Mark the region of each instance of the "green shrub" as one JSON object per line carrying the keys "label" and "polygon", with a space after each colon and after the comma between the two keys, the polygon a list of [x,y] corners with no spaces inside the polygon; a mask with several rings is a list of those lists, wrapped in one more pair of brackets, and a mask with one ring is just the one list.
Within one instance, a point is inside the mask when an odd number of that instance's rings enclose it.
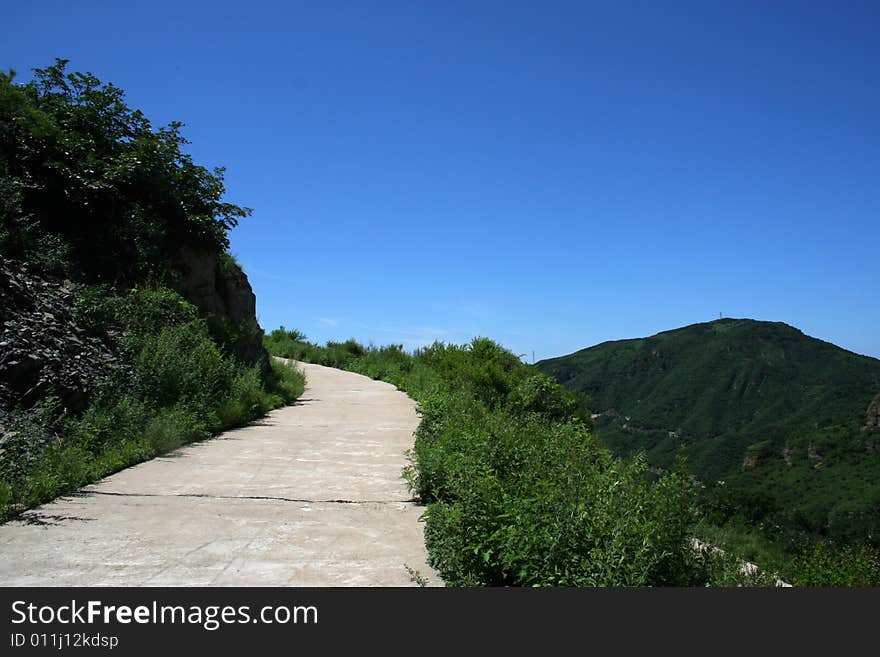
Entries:
{"label": "green shrub", "polygon": [[308,343],[304,334],[297,330],[288,330],[283,326],[264,336],[264,345],[270,354],[280,357],[294,360],[320,364],[324,353],[327,349]]}
{"label": "green shrub", "polygon": [[[352,370],[378,380],[385,380],[404,388],[407,376],[413,367],[413,359],[403,351],[403,345],[391,345],[379,348],[361,349],[360,356],[350,362],[350,366]],[[357,350],[349,350],[349,353],[357,353]]]}
{"label": "green shrub", "polygon": [[12,486],[7,481],[0,480],[0,521],[4,518],[7,510],[11,509],[14,504],[15,498]]}
{"label": "green shrub", "polygon": [[34,470],[48,447],[58,440],[58,433],[63,421],[63,410],[57,398],[50,396],[45,398],[33,408],[28,410],[19,409],[8,415],[4,420],[4,425],[0,439],[0,480],[8,485],[12,494],[11,503],[16,500],[30,472]]}
{"label": "green shrub", "polygon": [[26,480],[19,502],[28,508],[63,493],[73,491],[92,480],[90,466],[92,461],[91,454],[86,450],[74,444],[66,444],[60,440],[45,451],[41,461]]}
{"label": "green shrub", "polygon": [[534,374],[521,381],[510,393],[511,410],[515,413],[540,413],[552,418],[559,419],[569,417],[577,417],[587,423],[589,415],[586,409],[587,397],[581,393],[571,392],[563,388],[548,376],[541,374]]}
{"label": "green shrub", "polygon": [[185,406],[180,405],[172,407],[160,409],[149,421],[142,436],[154,454],[159,454],[174,450],[182,445],[198,440],[206,438],[210,435],[203,421],[199,419],[198,415]]}
{"label": "green shrub", "polygon": [[723,587],[777,587],[779,583],[775,575],[765,570],[747,566],[743,560],[729,552],[708,546],[696,551],[692,568],[694,573],[694,582],[699,583],[705,582],[707,585]]}
{"label": "green shrub", "polygon": [[276,391],[284,403],[289,403],[298,398],[302,395],[305,389],[306,379],[304,372],[298,368],[293,362],[287,361],[283,361],[273,358],[271,361],[271,373],[270,388]]}
{"label": "green shrub", "polygon": [[217,407],[217,414],[221,426],[226,427],[240,426],[280,404],[280,399],[276,399],[264,390],[260,374],[259,368],[251,367],[238,370],[233,378],[228,392],[219,403]]}
{"label": "green shrub", "polygon": [[142,347],[134,362],[132,382],[135,394],[146,402],[158,407],[171,406],[184,401],[199,409],[211,409],[218,400],[228,394],[234,377],[234,368],[231,362],[225,360],[214,342],[210,338],[203,322],[194,321],[184,324],[165,327],[158,334],[145,337]]}
{"label": "green shrub", "polygon": [[163,327],[190,322],[196,320],[196,308],[176,292],[166,287],[158,286],[135,287],[121,294],[116,294],[113,289],[105,285],[82,287],[78,292],[75,304],[75,316],[80,325],[93,330],[140,335],[152,333],[159,327]]}
{"label": "green shrub", "polygon": [[71,433],[72,441],[95,456],[125,440],[131,440],[140,435],[146,426],[149,419],[148,407],[143,401],[130,395],[126,395],[115,401],[94,404],[85,411],[79,421],[73,424]]}
{"label": "green shrub", "polygon": [[[691,484],[680,474],[671,475],[652,485],[643,458],[628,463],[611,459],[610,454],[598,447],[584,425],[577,423],[555,423],[534,415],[523,418],[497,411],[483,417],[472,416],[470,429],[465,435],[450,436],[452,454],[444,461],[449,490],[428,507],[426,539],[434,566],[449,584],[527,585],[532,586],[619,586],[680,584],[688,578],[689,531],[694,521]],[[434,448],[427,453],[435,460],[439,456]]]}
{"label": "green shrub", "polygon": [[820,541],[810,550],[804,551],[794,563],[790,577],[792,585],[807,587],[880,587],[880,552],[866,545],[856,547],[850,546],[837,547],[825,541]]}

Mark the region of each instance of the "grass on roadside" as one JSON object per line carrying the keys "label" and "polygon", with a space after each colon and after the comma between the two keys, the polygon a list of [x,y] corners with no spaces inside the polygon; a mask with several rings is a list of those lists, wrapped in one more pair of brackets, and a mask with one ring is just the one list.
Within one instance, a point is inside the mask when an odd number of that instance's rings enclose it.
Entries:
{"label": "grass on roadside", "polygon": [[[33,408],[12,413],[7,419],[0,451],[0,520],[9,519],[22,511],[89,484],[116,471],[231,428],[242,426],[271,410],[299,398],[305,387],[305,373],[291,365],[272,360],[270,372],[264,377],[258,365],[245,366],[223,352],[210,337],[204,323],[173,293],[166,291],[138,291],[133,298],[101,300],[102,309],[132,328],[120,332],[118,350],[126,366],[102,386],[100,392],[82,412],[72,412],[51,395]],[[167,319],[169,303],[180,315],[155,334],[149,328],[159,323],[141,315],[158,313]],[[138,311],[136,320],[131,319],[132,304]]]}

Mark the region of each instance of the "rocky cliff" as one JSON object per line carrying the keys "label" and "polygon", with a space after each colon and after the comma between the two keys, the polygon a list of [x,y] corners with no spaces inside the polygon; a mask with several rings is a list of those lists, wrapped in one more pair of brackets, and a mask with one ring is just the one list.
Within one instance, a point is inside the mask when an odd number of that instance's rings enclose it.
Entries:
{"label": "rocky cliff", "polygon": [[229,254],[217,255],[210,251],[196,249],[189,246],[182,246],[179,251],[176,266],[179,276],[175,286],[180,294],[197,307],[201,316],[205,318],[213,335],[223,344],[227,345],[239,360],[251,364],[259,364],[264,372],[268,371],[269,359],[262,342],[263,332],[256,319],[256,298],[245,273]]}
{"label": "rocky cliff", "polygon": [[[85,406],[98,385],[120,366],[110,344],[78,324],[74,312],[74,301],[79,285],[67,279],[57,280],[31,273],[22,262],[0,257],[0,425],[6,412],[16,407],[29,408],[48,395],[55,395],[70,410],[79,410]],[[181,250],[175,286],[182,296],[195,305],[217,341],[240,361],[259,365],[265,374],[269,368],[268,356],[262,344],[263,332],[255,318],[255,297],[246,275],[231,257],[185,248]]]}

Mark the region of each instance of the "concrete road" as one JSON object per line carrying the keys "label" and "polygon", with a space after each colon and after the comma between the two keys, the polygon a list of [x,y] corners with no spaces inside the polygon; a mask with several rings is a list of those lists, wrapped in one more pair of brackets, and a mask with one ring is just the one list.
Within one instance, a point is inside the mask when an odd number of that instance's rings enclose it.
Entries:
{"label": "concrete road", "polygon": [[392,386],[359,375],[304,363],[309,386],[298,404],[274,411],[257,423],[184,448],[117,473],[75,495],[58,499],[0,527],[0,586],[415,586],[407,566],[417,571],[433,585],[443,585],[426,563],[421,508],[412,502],[400,474],[418,422],[414,402]]}

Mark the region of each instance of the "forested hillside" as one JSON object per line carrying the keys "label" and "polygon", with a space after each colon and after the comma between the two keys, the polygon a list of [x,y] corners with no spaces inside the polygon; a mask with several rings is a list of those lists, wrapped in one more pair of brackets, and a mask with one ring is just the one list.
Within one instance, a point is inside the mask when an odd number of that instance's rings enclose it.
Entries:
{"label": "forested hillside", "polygon": [[787,324],[738,319],[726,319],[667,331],[648,338],[607,342],[566,356],[542,361],[536,366],[568,388],[589,394],[598,436],[618,455],[645,451],[652,466],[667,469],[681,450],[687,455],[690,469],[705,484],[704,504],[715,523],[733,523],[760,530],[764,536],[793,550],[801,545],[804,534],[848,544],[880,544],[880,427],[877,420],[880,362],[808,336]]}

